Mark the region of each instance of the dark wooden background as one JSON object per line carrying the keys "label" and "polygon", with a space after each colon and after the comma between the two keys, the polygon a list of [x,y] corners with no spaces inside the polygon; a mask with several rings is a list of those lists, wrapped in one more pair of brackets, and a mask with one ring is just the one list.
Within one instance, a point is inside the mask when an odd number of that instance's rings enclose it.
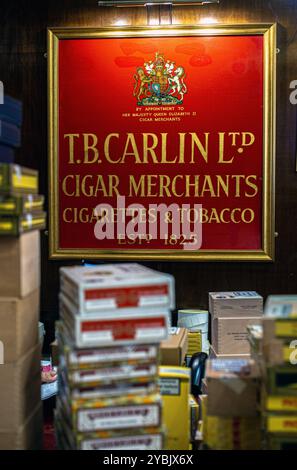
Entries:
{"label": "dark wooden background", "polygon": [[[296,118],[297,106],[290,105],[289,96],[290,92],[289,85],[292,80],[297,79],[297,2],[293,0],[221,0],[219,5],[199,7],[173,7],[173,24],[198,24],[205,17],[213,16],[221,23],[277,22],[279,26],[278,46],[280,50],[278,55],[277,140],[276,197],[276,262],[271,264],[259,263],[207,263],[163,262],[145,263],[159,270],[172,273],[176,280],[177,307],[207,307],[207,293],[211,290],[256,290],[264,296],[273,293],[297,293],[297,174],[295,170],[296,144]],[[145,8],[122,9],[108,8],[98,8],[96,0],[45,0],[36,2],[25,0],[0,0],[0,77],[5,87],[5,92],[23,101],[24,106],[23,143],[17,157],[17,163],[38,169],[40,174],[40,191],[47,195],[47,83],[46,28],[50,26],[90,26],[97,27],[115,25],[118,20],[124,19],[128,25],[147,25],[147,13]],[[48,239],[45,231],[42,235],[42,270],[41,315],[48,332],[46,344],[54,336],[53,324],[58,315],[59,266],[64,263],[48,260]],[[164,24],[169,20],[168,7],[162,7],[160,12],[157,7],[150,14]]]}

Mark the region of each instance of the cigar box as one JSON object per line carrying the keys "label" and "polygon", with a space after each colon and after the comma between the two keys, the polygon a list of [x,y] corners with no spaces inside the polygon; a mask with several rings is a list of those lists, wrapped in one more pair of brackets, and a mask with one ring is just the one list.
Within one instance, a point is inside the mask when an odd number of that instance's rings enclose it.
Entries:
{"label": "cigar box", "polygon": [[46,226],[46,212],[33,212],[20,215],[10,215],[12,216],[4,215],[0,215],[0,235],[14,236],[18,236],[23,233],[34,230],[43,230]]}
{"label": "cigar box", "polygon": [[218,354],[230,354],[234,355],[243,354],[250,354],[250,348],[247,336],[248,335],[247,328],[250,325],[257,324],[261,324],[261,318],[258,316],[254,317],[241,315],[240,317],[217,317],[213,320],[212,327],[212,346]]}
{"label": "cigar box", "polygon": [[123,363],[120,365],[89,369],[84,369],[71,371],[67,371],[67,376],[69,385],[71,388],[78,387],[83,388],[94,387],[98,387],[101,385],[110,383],[131,382],[150,382],[156,379],[158,370],[156,363],[149,363],[137,365],[138,364],[131,365]]}
{"label": "cigar box", "polygon": [[132,313],[130,309],[122,309],[120,314],[116,311],[111,311],[107,314],[105,311],[91,314],[88,318],[79,316],[65,296],[60,296],[60,318],[64,322],[67,333],[70,337],[74,347],[81,348],[130,344],[131,345],[145,343],[159,342],[167,338],[168,333],[169,315],[168,310],[159,308],[158,309],[148,308],[136,309]]}
{"label": "cigar box", "polygon": [[297,415],[295,414],[267,414],[265,418],[266,432],[274,434],[284,434],[295,435],[297,438]]}
{"label": "cigar box", "polygon": [[263,409],[270,412],[297,413],[297,396],[285,396],[269,395],[265,393],[262,396],[262,405]]}
{"label": "cigar box", "polygon": [[69,298],[74,304],[79,315],[87,315],[93,312],[103,312],[115,310],[145,308],[155,308],[171,309],[175,308],[174,291],[174,280],[173,276],[154,271],[139,264],[111,264],[99,265],[91,268],[78,266],[60,268],[61,291],[64,296]]}
{"label": "cigar box", "polygon": [[14,164],[0,163],[0,193],[3,194],[14,195],[27,193],[28,194],[37,194],[38,190],[38,172],[35,170],[27,168]]}
{"label": "cigar box", "polygon": [[161,428],[155,427],[145,429],[112,431],[114,430],[89,433],[74,433],[70,426],[69,426],[58,413],[55,420],[55,425],[58,435],[62,437],[62,448],[65,448],[79,450],[119,450],[162,450],[164,441],[164,433]]}
{"label": "cigar box", "polygon": [[0,195],[0,215],[19,216],[25,214],[25,213],[42,212],[43,208],[44,200],[44,196],[40,195],[32,194],[26,195],[6,196]]}
{"label": "cigar box", "polygon": [[0,237],[0,297],[25,297],[40,287],[40,233],[36,230],[23,234],[19,238],[4,237]]}
{"label": "cigar box", "polygon": [[263,316],[263,299],[256,291],[234,291],[230,292],[209,292],[209,311],[211,314],[212,318],[222,317],[259,316]]}
{"label": "cigar box", "polygon": [[282,295],[276,296],[278,295],[273,295],[268,297],[266,302],[264,311],[265,317],[276,318],[281,318],[285,319],[292,318],[297,318],[297,295]]}
{"label": "cigar box", "polygon": [[297,318],[291,317],[274,318],[270,317],[263,317],[263,345],[269,344],[272,341],[276,339],[293,340],[297,338]]}
{"label": "cigar box", "polygon": [[189,450],[190,434],[190,402],[189,398],[190,388],[190,369],[181,367],[169,366],[161,366],[159,369],[159,377],[160,391],[162,396],[163,410],[163,423],[167,431],[167,436],[165,450]]}
{"label": "cigar box", "polygon": [[79,432],[90,432],[95,431],[129,429],[152,427],[159,427],[161,424],[161,402],[160,397],[157,393],[157,395],[133,397],[124,397],[109,398],[86,401],[79,400],[72,403],[72,417],[74,429]]}
{"label": "cigar box", "polygon": [[86,349],[74,349],[66,336],[64,325],[59,321],[57,325],[59,347],[61,352],[65,358],[66,365],[69,370],[103,367],[125,363],[126,364],[140,364],[150,362],[158,362],[159,354],[159,347],[155,344],[126,345]]}

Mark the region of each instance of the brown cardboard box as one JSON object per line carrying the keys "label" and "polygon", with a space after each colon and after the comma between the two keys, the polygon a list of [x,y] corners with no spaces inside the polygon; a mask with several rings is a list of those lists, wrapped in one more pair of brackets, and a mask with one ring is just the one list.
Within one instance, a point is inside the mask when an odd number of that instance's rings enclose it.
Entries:
{"label": "brown cardboard box", "polygon": [[40,345],[38,344],[30,350],[20,359],[16,362],[2,365],[0,365],[0,428],[9,431],[17,431],[18,427],[22,425],[41,401],[40,382],[41,378],[40,369]]}
{"label": "brown cardboard box", "polygon": [[42,407],[39,403],[35,409],[22,426],[19,426],[15,431],[2,429],[0,426],[0,450],[40,450],[42,447]]}
{"label": "brown cardboard box", "polygon": [[182,366],[184,362],[188,347],[188,330],[184,328],[173,329],[173,334],[170,334],[167,340],[161,342],[160,349],[160,364],[163,365]]}
{"label": "brown cardboard box", "polygon": [[230,354],[234,355],[243,354],[250,354],[250,346],[247,337],[247,326],[254,324],[261,324],[261,317],[257,316],[256,317],[248,316],[246,317],[243,316],[239,317],[232,317],[228,318],[222,317],[215,318],[212,323],[212,345],[217,354]]}
{"label": "brown cardboard box", "polygon": [[259,389],[259,382],[260,372],[255,362],[250,360],[235,359],[229,360],[217,359],[207,360],[207,368],[206,372],[208,399],[207,402],[207,411],[209,416],[240,417],[251,417],[257,415],[257,408]]}
{"label": "brown cardboard box", "polygon": [[24,297],[40,287],[40,232],[36,230],[23,234],[18,237],[1,237],[0,240],[0,297]]}
{"label": "brown cardboard box", "polygon": [[257,292],[251,291],[233,291],[229,292],[209,292],[209,312],[213,318],[220,317],[237,317],[241,316],[245,317],[250,316],[254,317],[263,315],[263,299]]}
{"label": "brown cardboard box", "polygon": [[38,330],[39,308],[39,288],[27,296],[22,299],[5,297],[0,298],[0,339],[2,342],[4,350],[4,363],[6,364],[16,361],[21,358],[24,354],[38,343]]}

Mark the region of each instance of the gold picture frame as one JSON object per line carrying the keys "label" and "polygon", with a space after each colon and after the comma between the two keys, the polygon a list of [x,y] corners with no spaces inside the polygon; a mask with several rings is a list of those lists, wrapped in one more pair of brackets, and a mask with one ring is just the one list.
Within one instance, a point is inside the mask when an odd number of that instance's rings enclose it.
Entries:
{"label": "gold picture frame", "polygon": [[[199,26],[168,26],[164,27],[156,26],[134,27],[112,27],[100,29],[92,28],[48,28],[48,146],[49,168],[49,248],[50,258],[55,259],[79,258],[121,260],[210,261],[247,261],[268,262],[274,260],[275,252],[275,160],[276,114],[276,24],[253,24],[223,25]],[[208,36],[214,36],[223,35],[262,35],[264,46],[264,87],[263,140],[262,243],[262,250],[200,250],[196,251],[174,250],[123,249],[109,250],[83,249],[62,249],[59,245],[58,155],[58,49],[59,41],[64,39],[103,38],[155,37],[194,36]]]}

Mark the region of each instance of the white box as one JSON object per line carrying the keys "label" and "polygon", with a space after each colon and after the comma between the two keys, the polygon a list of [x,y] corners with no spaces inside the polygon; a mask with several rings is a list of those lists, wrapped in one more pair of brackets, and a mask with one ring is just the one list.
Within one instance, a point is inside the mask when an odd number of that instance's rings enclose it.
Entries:
{"label": "white box", "polygon": [[160,308],[133,309],[133,314],[131,309],[123,309],[120,313],[116,310],[107,312],[93,313],[86,318],[78,315],[74,307],[68,299],[61,295],[60,298],[60,316],[73,343],[73,346],[79,348],[90,347],[113,346],[122,344],[158,343],[167,338],[169,326],[169,310]]}
{"label": "white box", "polygon": [[263,299],[256,291],[234,291],[232,292],[209,292],[209,311],[213,318],[220,317],[234,317],[242,315],[245,316],[263,316]]}
{"label": "white box", "polygon": [[60,272],[61,286],[61,292],[70,299],[75,305],[79,315],[87,315],[93,312],[128,308],[155,307],[162,307],[168,309],[175,309],[174,276],[155,271],[138,264],[129,264],[109,264],[90,267],[75,266],[61,268]]}

